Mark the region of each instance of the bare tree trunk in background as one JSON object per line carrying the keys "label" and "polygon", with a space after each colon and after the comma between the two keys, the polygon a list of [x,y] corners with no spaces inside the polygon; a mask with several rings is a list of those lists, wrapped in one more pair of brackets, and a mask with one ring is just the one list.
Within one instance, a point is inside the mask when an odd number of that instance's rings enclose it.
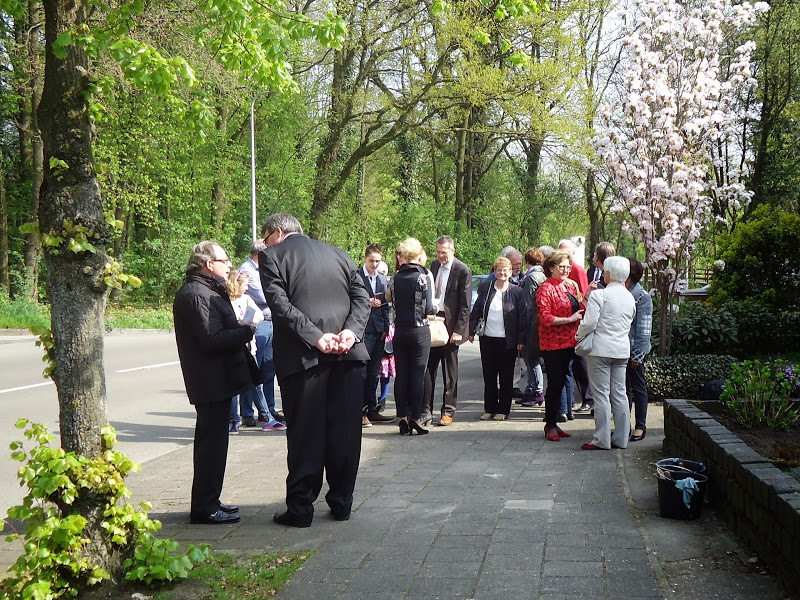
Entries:
{"label": "bare tree trunk in background", "polygon": [[[32,222],[38,223],[40,192],[43,179],[44,155],[43,144],[39,128],[37,113],[41,99],[43,76],[39,44],[41,13],[40,3],[29,0],[27,23],[21,23],[16,32],[17,42],[26,48],[26,62],[25,67],[28,77],[26,88],[23,92],[18,121],[18,127],[20,143],[20,157],[22,168],[29,173],[32,181],[31,198],[29,217]],[[37,233],[28,233],[25,239],[23,259],[25,270],[22,295],[34,301],[38,301],[38,268],[41,257],[41,247]]]}

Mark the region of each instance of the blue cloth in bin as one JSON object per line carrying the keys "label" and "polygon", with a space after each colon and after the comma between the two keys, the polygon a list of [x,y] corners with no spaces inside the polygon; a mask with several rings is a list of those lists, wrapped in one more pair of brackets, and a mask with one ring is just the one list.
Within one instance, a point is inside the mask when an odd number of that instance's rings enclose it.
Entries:
{"label": "blue cloth in bin", "polygon": [[690,506],[691,500],[693,493],[699,489],[696,480],[690,477],[685,478],[677,481],[676,480],[675,487],[683,491],[683,501],[688,509]]}

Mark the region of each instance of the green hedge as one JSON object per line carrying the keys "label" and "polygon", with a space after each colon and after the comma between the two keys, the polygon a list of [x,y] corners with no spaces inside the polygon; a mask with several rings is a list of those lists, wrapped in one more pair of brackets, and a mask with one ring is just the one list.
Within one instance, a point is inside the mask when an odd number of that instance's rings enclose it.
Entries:
{"label": "green hedge", "polygon": [[647,389],[650,401],[661,401],[665,399],[698,399],[701,387],[707,382],[714,379],[728,379],[731,375],[731,365],[737,361],[735,357],[728,355],[679,355],[661,358],[657,357],[648,360],[645,368]]}

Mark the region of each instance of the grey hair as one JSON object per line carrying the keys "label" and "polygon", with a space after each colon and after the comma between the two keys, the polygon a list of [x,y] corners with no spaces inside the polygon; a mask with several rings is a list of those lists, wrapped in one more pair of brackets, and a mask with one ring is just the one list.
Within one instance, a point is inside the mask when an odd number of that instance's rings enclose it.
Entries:
{"label": "grey hair", "polygon": [[628,279],[630,272],[630,262],[626,257],[618,256],[611,256],[606,259],[603,264],[603,269],[605,273],[608,273],[610,280],[623,283]]}
{"label": "grey hair", "polygon": [[446,235],[442,235],[438,237],[436,241],[436,245],[442,245],[449,244],[453,249],[454,247],[454,241],[452,237]]}
{"label": "grey hair", "polygon": [[303,233],[302,227],[298,220],[293,216],[287,213],[276,213],[269,216],[266,220],[262,229],[262,236],[267,230],[272,231],[278,228],[282,229],[286,233]]}
{"label": "grey hair", "polygon": [[224,250],[218,243],[211,241],[203,241],[194,246],[186,267],[186,272],[199,271],[204,267],[207,261],[216,259],[216,247]]}
{"label": "grey hair", "polygon": [[546,257],[555,250],[553,247],[548,245],[544,245],[539,247],[545,257]]}
{"label": "grey hair", "polygon": [[257,239],[253,241],[250,247],[250,256],[257,255],[262,250],[263,250],[267,247],[262,239]]}
{"label": "grey hair", "polygon": [[508,258],[515,257],[523,257],[522,253],[512,246],[507,246],[502,249],[500,256],[503,257]]}
{"label": "grey hair", "polygon": [[575,251],[575,243],[570,239],[566,238],[559,241],[558,249],[568,250],[573,255]]}

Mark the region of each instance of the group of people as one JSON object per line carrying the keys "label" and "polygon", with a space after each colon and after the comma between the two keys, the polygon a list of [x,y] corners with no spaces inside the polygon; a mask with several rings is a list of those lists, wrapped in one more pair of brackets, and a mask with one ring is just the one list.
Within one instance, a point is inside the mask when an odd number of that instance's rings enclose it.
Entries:
{"label": "group of people", "polygon": [[[644,376],[644,358],[650,350],[650,336],[652,325],[652,300],[639,283],[643,275],[643,266],[638,260],[616,256],[613,244],[602,242],[595,249],[592,269],[587,273],[573,258],[575,247],[571,240],[562,240],[557,249],[546,247],[529,249],[524,256],[529,269],[523,274],[513,263],[523,255],[513,248],[506,248],[495,262],[493,272],[481,286],[470,319],[470,340],[479,336],[484,382],[484,413],[480,419],[502,421],[508,418],[515,389],[513,381],[520,352],[527,364],[528,382],[519,402],[524,406],[545,405],[544,432],[547,440],[556,441],[571,436],[558,425],[572,418],[571,378],[577,383],[583,403],[575,411],[593,411],[595,422],[593,440],[582,445],[585,450],[625,448],[629,441],[641,441],[646,435],[647,394]],[[542,361],[548,376],[546,391],[543,395]],[[630,413],[635,406],[635,428],[630,431]],[[612,415],[615,429],[611,433]],[[580,345],[580,357],[575,348]]]}
{"label": "group of people", "polygon": [[[620,412],[620,380],[624,399],[626,375],[636,402],[636,428],[630,440],[645,437],[646,396],[642,363],[649,349],[648,295],[638,285],[642,265],[624,258],[606,257],[603,275],[589,282],[567,248],[528,250],[528,272],[521,273],[522,255],[513,248],[504,248],[471,311],[472,271],[456,257],[453,238],[441,235],[429,270],[423,244],[411,237],[396,245],[394,275],[388,279],[380,245],[367,246],[361,268],[342,250],[305,236],[297,218],[283,212],[269,216],[247,262],[234,273],[229,256],[217,242],[202,242],[194,247],[187,266],[186,281],[175,297],[174,317],[177,346],[188,397],[197,412],[190,521],[194,523],[232,523],[239,520],[239,507],[221,502],[229,433],[238,428],[237,407],[247,425],[254,421],[253,403],[264,430],[287,429],[286,511],[273,515],[276,524],[309,527],[324,475],[330,488],[325,497],[333,520],[349,520],[361,448],[362,427],[398,419],[399,434],[424,435],[433,419],[435,387],[439,369],[443,375],[442,402],[437,425],[452,425],[457,410],[458,346],[478,336],[484,377],[484,419],[505,420],[511,411],[519,355],[528,366],[528,384],[520,402],[526,405],[545,404],[545,434],[550,441],[570,436],[559,427],[560,417],[573,412],[562,407],[562,394],[572,374],[585,402],[593,396],[597,428],[589,449],[627,445],[630,409]],[[393,374],[397,418],[381,414],[388,374]],[[591,331],[594,343],[587,362],[575,355],[576,340]],[[277,375],[285,414],[275,411],[273,381]],[[432,347],[431,323],[445,326]],[[613,440],[605,420],[613,411],[616,427]],[[547,391],[543,393],[542,358],[548,375]],[[619,341],[624,333],[625,351]]]}

